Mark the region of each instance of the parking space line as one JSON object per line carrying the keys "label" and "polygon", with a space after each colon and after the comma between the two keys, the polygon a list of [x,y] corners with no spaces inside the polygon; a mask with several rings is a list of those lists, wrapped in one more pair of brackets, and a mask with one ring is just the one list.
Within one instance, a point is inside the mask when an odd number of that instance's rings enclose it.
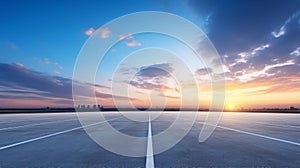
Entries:
{"label": "parking space line", "polygon": [[107,120],[99,122],[98,122],[91,124],[79,127],[77,127],[70,129],[54,133],[42,136],[35,138],[30,139],[23,141],[19,142],[4,146],[0,147],[0,150],[2,150],[17,146],[25,144],[36,141],[47,138],[59,135],[73,131],[88,127],[89,127],[103,123],[109,121],[115,120],[119,118],[122,118],[120,117],[116,118],[110,120]]}

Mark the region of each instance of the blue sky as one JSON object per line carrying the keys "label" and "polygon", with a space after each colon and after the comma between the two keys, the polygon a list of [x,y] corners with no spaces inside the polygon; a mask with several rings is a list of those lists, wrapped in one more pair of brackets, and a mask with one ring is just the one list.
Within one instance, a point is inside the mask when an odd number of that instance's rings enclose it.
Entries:
{"label": "blue sky", "polygon": [[[91,27],[98,28],[109,21],[116,18],[129,13],[148,10],[166,11],[170,10],[179,11],[172,7],[176,5],[167,2],[153,1],[146,1],[142,2],[136,1],[90,1],[86,2],[80,1],[73,2],[69,1],[58,1],[54,2],[50,1],[1,1],[0,13],[3,26],[0,27],[1,35],[1,56],[0,61],[7,63],[18,62],[23,64],[30,68],[37,69],[42,72],[51,73],[51,67],[46,67],[38,61],[45,62],[50,61],[61,65],[65,68],[60,71],[62,76],[68,77],[72,77],[72,71],[75,61],[77,55],[88,36],[84,34],[85,30]],[[53,71],[58,69],[52,66]],[[181,7],[182,2],[177,2]]]}
{"label": "blue sky", "polygon": [[[228,88],[228,99],[231,103],[236,101],[236,107],[247,106],[246,98],[250,100],[251,106],[278,106],[283,107],[292,105],[300,107],[300,99],[294,95],[300,93],[299,83],[300,75],[300,0],[247,0],[243,1],[235,0],[208,0],[158,1],[154,0],[144,1],[133,0],[127,1],[66,1],[4,1],[0,1],[0,70],[0,91],[2,95],[0,99],[0,107],[44,106],[72,106],[71,85],[70,85],[76,58],[81,48],[89,37],[89,31],[95,30],[104,24],[118,17],[135,12],[146,11],[161,11],[173,13],[191,21],[202,29],[213,43],[223,60]],[[121,59],[128,53],[144,47],[155,46],[166,47],[174,50],[179,53],[176,42],[152,34],[145,35],[135,35],[131,38],[127,38],[108,54],[97,79],[102,88],[99,96],[105,99],[110,98],[109,85],[111,74]],[[287,101],[280,103],[280,99],[270,98],[278,96],[284,93],[291,93],[284,96],[289,97]],[[202,74],[202,65],[199,65],[199,69],[195,69],[195,75]],[[252,100],[254,96],[258,98],[260,102]]]}

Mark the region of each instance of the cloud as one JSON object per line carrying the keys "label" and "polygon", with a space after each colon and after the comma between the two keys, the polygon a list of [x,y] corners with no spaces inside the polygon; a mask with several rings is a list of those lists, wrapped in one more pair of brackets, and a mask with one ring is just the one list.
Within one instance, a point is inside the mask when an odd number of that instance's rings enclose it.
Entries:
{"label": "cloud", "polygon": [[242,70],[242,71],[239,76],[238,74],[235,78],[243,82],[247,82],[253,80],[257,79],[255,78],[266,77],[273,76],[277,75],[274,73],[270,73],[273,68],[282,67],[289,65],[293,65],[295,64],[293,60],[288,60],[287,62],[281,63],[266,65],[265,66],[262,70]]}
{"label": "cloud", "polygon": [[[228,54],[231,52],[239,53],[248,49],[252,46],[258,43],[264,43],[263,39],[269,39],[270,34],[274,29],[278,32],[277,28],[280,29],[282,25],[291,15],[299,10],[299,1],[295,0],[289,1],[289,3],[284,3],[280,0],[275,0],[269,3],[262,3],[258,0],[246,0],[242,1],[232,0],[223,1],[201,0],[187,0],[186,2],[188,7],[194,12],[193,14],[198,18],[209,15],[211,12],[209,27],[208,26],[209,31],[208,36],[218,51],[221,55]],[[286,31],[289,31],[288,27]]]}
{"label": "cloud", "polygon": [[268,44],[263,44],[265,45],[260,45],[260,46],[252,50],[251,55],[255,55],[257,52],[265,50],[265,49],[270,47],[270,45]]}
{"label": "cloud", "polygon": [[121,34],[120,36],[119,34],[119,40],[129,39],[133,39],[133,35],[131,34],[124,34],[126,35]]}
{"label": "cloud", "polygon": [[[104,39],[109,37],[109,36],[111,32],[109,28],[107,27],[103,27],[98,30],[96,31],[99,31],[100,35],[100,37]],[[86,31],[85,29],[85,33],[87,36],[91,36],[96,30],[95,29],[91,27],[92,28],[87,29]]]}
{"label": "cloud", "polygon": [[178,92],[178,89],[172,81],[171,75],[174,70],[171,64],[169,63],[163,63],[161,64],[156,64],[148,66],[144,66],[139,69],[136,76],[133,80],[129,82],[130,85],[135,87],[137,88],[149,90],[160,90],[158,91],[171,90],[177,92]]}
{"label": "cloud", "polygon": [[141,43],[136,41],[137,40],[129,40],[131,41],[127,41],[126,44],[127,46],[132,47],[141,46]]}
{"label": "cloud", "polygon": [[20,68],[24,68],[24,64],[19,63],[15,63],[12,65],[16,65],[15,66]]}
{"label": "cloud", "polygon": [[45,64],[53,66],[54,70],[52,72],[55,74],[60,74],[60,72],[63,68],[64,67],[57,62],[53,61],[48,58],[35,58],[33,59],[43,64]]}
{"label": "cloud", "polygon": [[[299,9],[300,1],[294,0],[289,3],[283,3],[279,0],[275,0],[270,3],[263,3],[257,0],[248,0],[242,1],[230,0],[225,2],[219,1],[204,0],[200,1],[194,0],[189,0],[185,2],[194,10],[197,16],[204,16],[211,12],[212,14],[210,19],[208,36],[218,51],[228,69],[226,73],[227,85],[232,88],[227,89],[228,91],[237,90],[236,94],[231,98],[236,99],[236,103],[240,102],[239,98],[245,98],[245,104],[251,104],[251,98],[246,96],[251,94],[255,96],[252,97],[258,104],[260,93],[264,97],[262,100],[271,103],[277,93],[275,92],[282,92],[277,95],[288,94],[293,94],[297,95],[299,93],[300,79],[300,58],[298,49],[300,38],[300,18]],[[286,101],[291,100],[295,100],[299,103],[299,98],[288,96]],[[200,70],[199,74],[205,74],[205,70]]]}
{"label": "cloud", "polygon": [[180,96],[178,95],[169,95],[160,93],[158,96],[165,97],[172,99],[180,99]]}
{"label": "cloud", "polygon": [[90,28],[86,30],[85,29],[85,34],[88,36],[92,35],[95,31],[95,29],[91,27],[92,28]]}
{"label": "cloud", "polygon": [[[226,53],[224,57],[225,63],[228,67],[231,73],[226,73],[227,78],[238,81],[240,80],[244,81],[248,81],[255,80],[263,76],[266,77],[284,77],[283,74],[287,76],[291,76],[295,73],[290,70],[299,68],[299,64],[300,60],[298,57],[300,51],[298,50],[299,46],[300,36],[297,36],[300,32],[298,20],[296,18],[300,19],[298,12],[285,19],[285,24],[283,25],[286,30],[284,35],[279,38],[270,38],[269,34],[268,40],[264,40],[262,43],[260,40],[252,41],[249,45],[249,49],[244,50],[239,52],[233,47],[230,52]],[[284,66],[281,68],[277,67],[271,69],[280,69],[281,73],[277,72],[276,74],[268,74],[272,71],[267,70],[269,65],[279,65],[287,63],[287,62],[292,65]],[[295,64],[291,64],[292,62]]]}
{"label": "cloud", "polygon": [[130,85],[135,87],[137,88],[149,90],[162,90],[171,89],[171,88],[165,85],[162,80],[160,80],[157,78],[152,80],[151,81],[146,79],[142,81],[140,80],[133,80],[129,82]]}
{"label": "cloud", "polygon": [[298,47],[298,48],[291,52],[290,55],[296,56],[300,56],[300,47]]}
{"label": "cloud", "polygon": [[9,87],[13,89],[25,88],[31,90],[35,90],[40,91],[44,94],[40,94],[40,96],[50,97],[71,98],[71,80],[65,78],[49,76],[29,69],[23,66],[19,66],[18,64],[0,64],[0,69],[1,73],[0,75],[1,79],[0,86]]}
{"label": "cloud", "polygon": [[60,72],[56,70],[53,70],[52,73],[58,75],[60,74]]}
{"label": "cloud", "polygon": [[287,18],[289,19],[285,20],[284,24],[280,27],[279,31],[274,31],[270,33],[276,38],[278,38],[286,34],[288,24],[290,24],[293,20],[297,19],[300,15],[300,11],[299,11],[295,13],[291,16]]}
{"label": "cloud", "polygon": [[42,62],[46,64],[50,64],[51,63],[49,59],[48,58],[44,58],[43,57]]}
{"label": "cloud", "polygon": [[214,71],[210,68],[201,68],[197,70],[196,69],[196,73],[195,71],[196,75],[203,76],[208,75]]}
{"label": "cloud", "polygon": [[163,63],[161,64],[156,64],[148,66],[141,67],[138,72],[137,75],[139,77],[153,78],[154,77],[160,77],[165,78],[163,77],[168,77],[172,76],[169,74],[172,73],[174,69],[173,68],[170,63]]}
{"label": "cloud", "polygon": [[236,54],[240,57],[234,60],[236,61],[232,64],[230,65],[232,66],[237,64],[238,63],[246,63],[247,61],[247,57],[255,56],[255,55],[261,51],[262,51],[270,47],[270,44],[263,44],[251,50],[246,51]]}
{"label": "cloud", "polygon": [[124,96],[115,95],[113,96],[112,94],[104,93],[97,91],[95,95],[96,95],[97,98],[110,99],[115,98],[113,99],[124,100],[135,100],[135,98],[128,97]]}
{"label": "cloud", "polygon": [[109,28],[107,27],[102,27],[104,28],[100,28],[99,30],[101,38],[106,39],[104,38],[108,38],[111,32]]}
{"label": "cloud", "polygon": [[[229,54],[225,54],[224,58],[226,66],[228,66],[230,73],[226,73],[226,78],[231,80],[231,81],[247,83],[265,78],[265,80],[271,80],[274,78],[282,78],[293,77],[299,75],[295,70],[300,68],[299,65],[300,59],[297,59],[298,51],[298,41],[300,40],[299,36],[294,36],[300,33],[300,30],[297,25],[291,22],[285,26],[288,31],[280,39],[272,38],[256,47],[240,52],[233,52]],[[276,84],[278,85],[283,85],[288,84],[281,81]],[[252,43],[258,43],[257,41]]]}
{"label": "cloud", "polygon": [[[18,63],[8,64],[0,63],[0,101],[2,107],[6,105],[12,105],[17,106],[24,105],[24,101],[31,101],[36,104],[26,104],[29,106],[38,106],[40,102],[45,105],[49,104],[55,106],[55,102],[59,105],[69,106],[73,106],[72,97],[72,80],[70,79],[57,76],[53,76],[38,72],[27,68],[23,65]],[[88,90],[92,89],[96,89],[96,95],[100,97],[97,98],[110,98],[113,96],[108,93],[104,93],[100,90],[109,88],[102,85],[96,84],[96,85],[74,81],[80,83],[82,86],[82,90],[86,89]],[[114,97],[120,99],[124,99],[127,97],[117,95]],[[66,104],[62,104],[62,102],[66,102]]]}
{"label": "cloud", "polygon": [[286,29],[285,26],[282,26],[278,32],[274,31],[270,33],[276,38],[280,38],[279,37],[284,35],[286,33]]}
{"label": "cloud", "polygon": [[132,47],[141,46],[142,44],[140,42],[136,41],[132,34],[123,34],[119,35],[119,40],[125,40],[125,44],[130,47]]}

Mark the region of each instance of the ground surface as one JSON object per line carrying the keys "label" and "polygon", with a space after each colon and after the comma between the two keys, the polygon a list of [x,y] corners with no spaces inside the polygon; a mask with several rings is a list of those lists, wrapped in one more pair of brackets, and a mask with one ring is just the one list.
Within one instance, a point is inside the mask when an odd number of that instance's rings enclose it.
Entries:
{"label": "ground surface", "polygon": [[[273,114],[243,113],[224,113],[217,128],[209,139],[203,143],[198,143],[198,137],[207,113],[202,113],[198,115],[197,120],[190,132],[176,145],[169,150],[154,156],[153,162],[155,167],[299,167],[300,163],[300,114]],[[110,152],[101,147],[90,138],[85,132],[79,122],[75,113],[55,113],[51,114],[6,114],[0,115],[0,167],[146,167],[146,157],[125,157]],[[131,121],[115,113],[105,113],[106,118],[113,127],[126,134],[134,136],[148,137],[148,122],[140,123]],[[151,122],[152,134],[155,135],[168,128],[176,116],[176,113],[163,113],[160,117]],[[100,122],[95,119],[96,113],[87,113],[85,116],[95,123]],[[101,122],[91,127],[101,127]],[[187,116],[187,122],[191,119]],[[155,149],[155,142],[152,147]],[[146,150],[147,144],[144,145]]]}

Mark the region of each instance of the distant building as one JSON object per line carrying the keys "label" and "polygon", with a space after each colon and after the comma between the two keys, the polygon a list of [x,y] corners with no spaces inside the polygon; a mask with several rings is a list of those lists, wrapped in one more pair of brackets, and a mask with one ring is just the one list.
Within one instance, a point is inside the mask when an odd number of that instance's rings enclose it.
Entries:
{"label": "distant building", "polygon": [[101,112],[103,110],[103,106],[98,105],[98,108]]}

